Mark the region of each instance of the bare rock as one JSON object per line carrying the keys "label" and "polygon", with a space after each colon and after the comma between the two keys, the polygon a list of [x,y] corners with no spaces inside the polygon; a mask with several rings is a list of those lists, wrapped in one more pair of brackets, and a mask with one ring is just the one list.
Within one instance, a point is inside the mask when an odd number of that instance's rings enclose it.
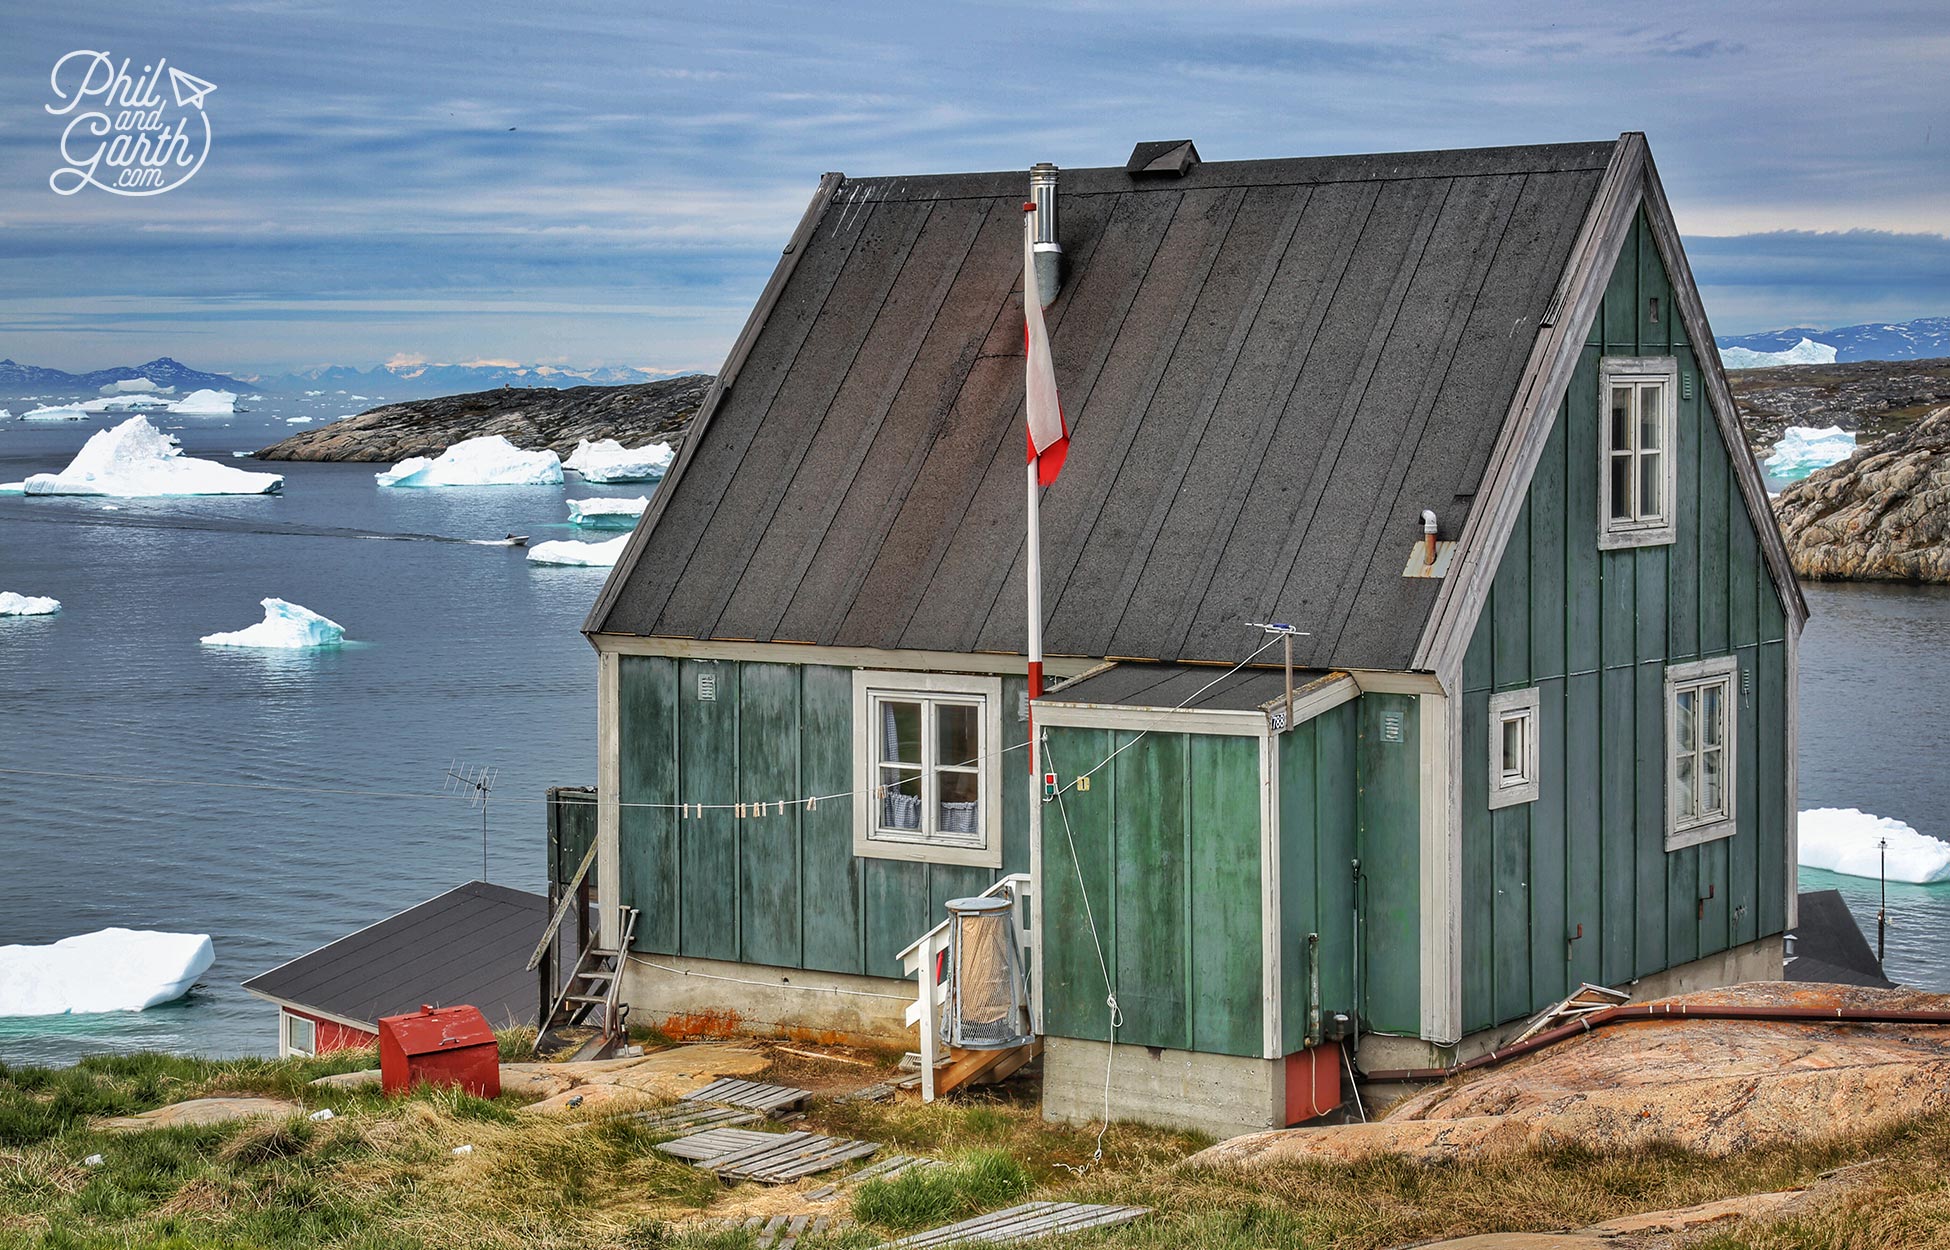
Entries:
{"label": "bare rock", "polygon": [[1776,509],[1796,572],[1803,578],[1950,582],[1950,406],[1935,410],[1912,425],[1791,486],[1776,499]]}
{"label": "bare rock", "polygon": [[376,1068],[320,1077],[308,1082],[313,1086],[340,1089],[356,1089],[379,1086],[381,1082],[381,1070]]}
{"label": "bare rock", "polygon": [[184,1101],[130,1116],[111,1117],[96,1122],[96,1127],[110,1132],[135,1132],[158,1128],[211,1125],[246,1119],[282,1118],[299,1114],[303,1109],[299,1104],[280,1099],[259,1097],[211,1097]]}
{"label": "bare rock", "polygon": [[521,1114],[546,1115],[559,1115],[599,1111],[617,1113],[646,1109],[660,1104],[661,1100],[647,1092],[618,1085],[584,1085],[565,1090],[519,1109]]}
{"label": "bare rock", "polygon": [[706,375],[693,375],[663,381],[619,386],[584,386],[568,388],[513,388],[389,404],[299,433],[256,453],[257,459],[394,463],[412,456],[437,456],[449,446],[470,438],[498,435],[527,450],[549,449],[566,458],[581,440],[617,439],[629,446],[680,441],[714,379]]}
{"label": "bare rock", "polygon": [[[1950,1025],[1883,1027],[1822,1021],[1722,1020],[1674,1017],[1610,1025],[1424,1091],[1399,1103],[1377,1123],[1255,1133],[1220,1143],[1192,1157],[1192,1164],[1256,1166],[1310,1160],[1347,1160],[1385,1152],[1432,1160],[1542,1145],[1575,1144],[1592,1150],[1624,1150],[1660,1142],[1714,1155],[1880,1127],[1950,1107]],[[1825,1007],[1879,1005],[1895,1010],[1950,1008],[1950,998],[1911,991],[1768,982],[1702,992],[1669,1002]]]}

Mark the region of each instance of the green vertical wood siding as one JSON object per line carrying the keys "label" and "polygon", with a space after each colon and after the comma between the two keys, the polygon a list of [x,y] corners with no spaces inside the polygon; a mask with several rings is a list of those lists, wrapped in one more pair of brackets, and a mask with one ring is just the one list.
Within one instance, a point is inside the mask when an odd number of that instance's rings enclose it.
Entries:
{"label": "green vertical wood siding", "polygon": [[[1256,1055],[1261,1052],[1263,1011],[1259,743],[1253,738],[1052,727],[1047,766],[1067,778],[1118,752],[1084,790],[1074,789],[1043,809],[1045,1028],[1052,1035],[1103,1040],[1108,1036],[1105,969],[1124,1015],[1118,1042],[1225,1054]],[[1105,960],[1101,966],[1089,924],[1093,916]]]}
{"label": "green vertical wood siding", "polygon": [[[641,910],[635,949],[781,967],[893,977],[903,976],[897,953],[940,919],[943,900],[984,890],[999,874],[987,869],[856,858],[852,853],[853,722],[851,669],[828,666],[624,656],[618,658],[619,827],[623,900]],[[1003,873],[1028,870],[1026,764],[1021,750],[1003,754]],[[661,805],[751,803],[820,794],[841,795],[809,811],[797,805],[740,818],[728,810],[685,818]],[[1003,747],[1014,745],[1024,732],[1015,714],[1023,679],[1003,681]],[[715,684],[715,699],[699,699],[697,679],[708,672]]]}
{"label": "green vertical wood siding", "polygon": [[1356,703],[1345,703],[1303,723],[1279,738],[1280,804],[1282,1050],[1288,1054],[1304,1048],[1309,982],[1307,935],[1318,933],[1322,1012],[1354,1012],[1355,949],[1353,915],[1355,890],[1352,868],[1359,845],[1358,792],[1355,764],[1358,735]]}
{"label": "green vertical wood siding", "polygon": [[1421,781],[1419,701],[1412,696],[1370,693],[1357,700],[1360,856],[1361,972],[1359,991],[1363,1018],[1371,1030],[1413,1036],[1420,1032],[1420,785]]}
{"label": "green vertical wood siding", "polygon": [[[1783,931],[1785,902],[1786,618],[1735,481],[1732,461],[1703,397],[1696,358],[1672,312],[1671,288],[1643,218],[1620,254],[1464,662],[1462,889],[1464,1027],[1472,1031],[1519,1018],[1551,1003],[1581,981],[1622,982]],[[1677,441],[1676,542],[1666,547],[1598,550],[1599,362],[1604,355],[1677,357],[1681,379]],[[1739,658],[1737,833],[1726,839],[1669,853],[1664,850],[1664,669],[1670,663],[1730,653]],[[1540,689],[1542,768],[1538,801],[1492,812],[1487,806],[1488,695],[1534,686]]]}

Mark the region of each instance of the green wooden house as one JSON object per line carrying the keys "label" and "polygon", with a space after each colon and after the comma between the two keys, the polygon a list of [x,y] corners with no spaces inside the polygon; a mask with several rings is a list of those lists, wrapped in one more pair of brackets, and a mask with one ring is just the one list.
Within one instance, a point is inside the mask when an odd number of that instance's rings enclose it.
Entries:
{"label": "green wooden house", "polygon": [[601,656],[596,888],[611,941],[623,907],[638,910],[623,994],[638,1020],[688,1015],[813,1035],[898,1034],[916,991],[899,958],[955,898],[1026,873],[1034,1008],[1051,1117],[1097,1116],[1108,1074],[1113,1115],[1225,1131],[1289,1123],[1307,1111],[1298,1065],[1427,1066],[1480,1052],[1586,981],[1651,991],[1780,976],[1781,934],[1794,922],[1795,646],[1805,613],[1643,136],[1591,144],[1210,163],[1188,142],[1141,145],[1126,167],[1062,170],[1038,231],[1060,249],[1060,287],[1047,312],[1072,449],[1041,507],[1048,673],[1034,721],[1057,801],[1029,773],[1024,647],[1022,172],[823,180],[584,630]]}

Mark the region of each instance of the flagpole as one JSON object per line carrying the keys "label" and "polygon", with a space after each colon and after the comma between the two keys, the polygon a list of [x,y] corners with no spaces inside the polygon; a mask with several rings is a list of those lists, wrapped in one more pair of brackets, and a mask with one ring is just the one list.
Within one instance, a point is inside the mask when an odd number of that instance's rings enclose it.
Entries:
{"label": "flagpole", "polygon": [[[1043,664],[1039,503],[1040,499],[1039,466],[1036,458],[1030,457],[1026,466],[1027,671],[1029,707],[1028,717],[1029,735],[1028,757],[1032,782],[1031,789],[1033,805],[1036,779],[1041,774],[1033,704],[1043,694]],[[1024,284],[1025,318],[1028,314],[1028,301],[1040,299],[1035,279],[1031,241],[1034,223],[1034,203],[1025,204]]]}

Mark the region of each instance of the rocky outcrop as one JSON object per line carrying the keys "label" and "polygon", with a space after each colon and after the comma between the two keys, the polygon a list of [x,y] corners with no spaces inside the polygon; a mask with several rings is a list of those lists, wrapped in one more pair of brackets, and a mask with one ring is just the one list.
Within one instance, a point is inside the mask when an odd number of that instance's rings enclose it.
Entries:
{"label": "rocky outcrop", "polygon": [[[1818,1140],[1842,1129],[1862,1132],[1950,1106],[1950,1025],[1866,1026],[1819,1021],[1723,1020],[1678,1016],[1602,1027],[1414,1095],[1373,1123],[1267,1131],[1224,1141],[1190,1158],[1190,1164],[1258,1166],[1307,1161],[1345,1161],[1389,1153],[1430,1161],[1540,1147],[1568,1146],[1595,1151],[1630,1150],[1664,1143],[1716,1157],[1775,1144]],[[1674,1003],[1794,1007],[1816,1012],[1849,1006],[1897,1011],[1950,1009],[1950,998],[1913,991],[1761,981],[1666,1000]]]}
{"label": "rocky outcrop", "polygon": [[1939,408],[1908,427],[1789,487],[1774,502],[1796,572],[1803,578],[1950,582],[1950,407]]}
{"label": "rocky outcrop", "polygon": [[632,447],[655,441],[679,442],[713,381],[708,375],[694,375],[651,383],[567,388],[512,388],[389,404],[295,435],[256,453],[258,459],[392,463],[414,456],[437,456],[450,445],[475,437],[499,435],[528,450],[550,449],[566,457],[582,439],[614,438]]}

